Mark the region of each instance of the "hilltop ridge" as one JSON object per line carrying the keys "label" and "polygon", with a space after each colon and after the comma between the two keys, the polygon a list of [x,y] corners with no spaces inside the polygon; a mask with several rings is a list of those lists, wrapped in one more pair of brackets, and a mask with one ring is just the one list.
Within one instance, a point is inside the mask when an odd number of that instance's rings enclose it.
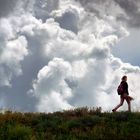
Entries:
{"label": "hilltop ridge", "polygon": [[124,140],[131,140],[140,139],[140,113],[138,112],[133,113],[127,112],[120,112],[114,113],[106,112],[102,113],[100,107],[96,108],[92,108],[82,107],[83,108],[78,108],[71,110],[60,111],[52,113],[26,113],[7,111],[5,113],[1,113],[0,116],[0,140],[99,140],[97,139],[105,140],[109,139],[114,140]]}

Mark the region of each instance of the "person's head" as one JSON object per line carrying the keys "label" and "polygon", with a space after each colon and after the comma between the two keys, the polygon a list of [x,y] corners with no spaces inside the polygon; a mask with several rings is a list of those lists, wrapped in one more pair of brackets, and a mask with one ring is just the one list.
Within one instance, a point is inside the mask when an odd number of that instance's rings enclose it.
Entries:
{"label": "person's head", "polygon": [[122,79],[122,81],[127,81],[127,76],[123,76]]}

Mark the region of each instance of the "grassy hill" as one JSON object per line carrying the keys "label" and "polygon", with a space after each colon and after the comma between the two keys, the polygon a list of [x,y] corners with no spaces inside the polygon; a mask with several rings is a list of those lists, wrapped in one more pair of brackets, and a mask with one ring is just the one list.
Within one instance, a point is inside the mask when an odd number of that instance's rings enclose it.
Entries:
{"label": "grassy hill", "polygon": [[132,113],[128,112],[108,113],[110,112],[102,113],[101,112],[101,108],[94,108],[90,109],[86,107],[82,107],[84,108],[78,108],[73,110],[69,110],[60,112],[48,113],[49,114],[41,113],[24,113],[7,111],[3,114],[2,112],[0,115],[0,140],[100,140],[116,140],[124,140],[140,140],[140,113],[138,112]]}

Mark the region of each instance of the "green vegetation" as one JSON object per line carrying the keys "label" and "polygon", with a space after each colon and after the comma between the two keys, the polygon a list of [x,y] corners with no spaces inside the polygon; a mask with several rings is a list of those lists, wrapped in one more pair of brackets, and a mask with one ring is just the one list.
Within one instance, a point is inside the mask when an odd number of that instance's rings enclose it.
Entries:
{"label": "green vegetation", "polygon": [[116,140],[139,140],[140,138],[140,113],[138,112],[132,113],[128,112],[108,113],[110,112],[101,113],[101,108],[90,108],[84,107],[82,108],[77,108],[73,110],[69,110],[61,112],[47,113],[49,114],[41,113],[23,113],[7,111],[3,114],[2,112],[0,115],[0,140],[100,140]]}

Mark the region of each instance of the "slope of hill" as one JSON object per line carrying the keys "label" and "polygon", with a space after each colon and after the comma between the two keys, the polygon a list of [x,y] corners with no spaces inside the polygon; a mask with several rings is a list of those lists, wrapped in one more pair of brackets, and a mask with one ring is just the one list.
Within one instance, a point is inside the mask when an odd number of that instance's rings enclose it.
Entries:
{"label": "slope of hill", "polygon": [[138,112],[133,113],[127,112],[110,113],[110,112],[101,113],[101,108],[94,108],[90,109],[86,107],[82,107],[84,108],[77,108],[73,110],[69,110],[60,112],[48,113],[49,114],[41,113],[24,113],[7,111],[3,114],[2,112],[0,115],[0,140],[100,140],[98,139],[105,140],[110,140],[108,139],[115,140],[124,140],[136,140],[140,139],[140,113]]}

